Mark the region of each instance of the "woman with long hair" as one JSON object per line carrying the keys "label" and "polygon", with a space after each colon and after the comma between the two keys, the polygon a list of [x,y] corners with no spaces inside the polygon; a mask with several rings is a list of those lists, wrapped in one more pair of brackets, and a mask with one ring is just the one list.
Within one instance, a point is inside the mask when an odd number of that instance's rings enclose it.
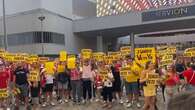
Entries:
{"label": "woman with long hair", "polygon": [[180,81],[179,79],[179,75],[177,75],[176,70],[174,65],[171,65],[167,66],[167,72],[165,73],[163,79],[164,77],[165,91],[165,95],[166,107],[168,103],[171,97],[173,97],[176,93],[177,95],[178,90],[178,86],[176,85],[178,85]]}
{"label": "woman with long hair", "polygon": [[150,61],[148,61],[145,66],[145,70],[142,73],[140,78],[140,82],[144,87],[143,86],[144,94],[144,105],[143,110],[155,110],[155,106],[156,94],[156,85],[152,85],[147,83],[149,79],[148,75],[149,77],[149,75],[153,75],[157,74],[154,72],[156,72],[155,68],[155,64]]}

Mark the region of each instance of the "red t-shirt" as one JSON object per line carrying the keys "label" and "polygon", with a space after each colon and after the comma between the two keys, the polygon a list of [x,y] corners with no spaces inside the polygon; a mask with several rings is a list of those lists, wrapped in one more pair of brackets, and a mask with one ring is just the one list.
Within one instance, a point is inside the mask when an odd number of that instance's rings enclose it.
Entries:
{"label": "red t-shirt", "polygon": [[4,72],[0,72],[0,89],[7,88],[8,84],[9,74],[9,72],[5,71]]}
{"label": "red t-shirt", "polygon": [[[195,75],[194,75],[194,77],[193,77],[193,74],[195,74],[195,71],[193,72],[193,70],[190,68],[190,69],[186,70],[183,72],[183,76],[188,79],[187,80],[189,84],[195,85]],[[192,81],[190,82],[190,80]],[[193,78],[192,77],[193,77]],[[192,80],[191,80],[192,79]]]}
{"label": "red t-shirt", "polygon": [[168,86],[175,86],[179,81],[179,76],[175,74],[176,75],[168,76],[170,77],[166,80],[165,84]]}
{"label": "red t-shirt", "polygon": [[115,64],[115,68],[114,66],[115,72],[119,72],[120,70],[121,65],[119,64]]}
{"label": "red t-shirt", "polygon": [[96,75],[95,79],[95,83],[96,87],[100,87],[102,84],[102,79],[100,75]]}

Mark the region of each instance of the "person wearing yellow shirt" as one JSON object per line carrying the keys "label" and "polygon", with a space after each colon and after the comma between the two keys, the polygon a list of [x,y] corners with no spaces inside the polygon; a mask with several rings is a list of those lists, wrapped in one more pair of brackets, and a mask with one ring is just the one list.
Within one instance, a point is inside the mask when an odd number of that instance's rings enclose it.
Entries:
{"label": "person wearing yellow shirt", "polygon": [[144,87],[143,86],[144,92],[144,99],[145,97],[144,101],[144,105],[143,110],[155,110],[155,106],[156,94],[156,85],[148,84],[147,81],[149,81],[149,77],[147,76],[151,75],[155,75],[156,74],[155,71],[155,64],[154,64],[150,61],[149,61],[146,63],[145,70],[143,70],[143,71],[140,78],[140,82]]}
{"label": "person wearing yellow shirt", "polygon": [[[138,100],[139,94],[139,88],[138,84],[139,74],[138,68],[135,62],[134,63],[132,59],[129,59],[127,62],[127,66],[128,66],[132,69],[129,71],[131,71],[127,76],[125,80],[126,80],[126,92],[128,96],[128,101],[129,101],[127,105],[125,106],[128,108],[132,106],[133,105],[133,101],[137,102],[136,103],[136,105],[139,109],[141,106]],[[133,98],[133,95],[135,97]],[[135,99],[136,100],[132,100],[134,99]]]}

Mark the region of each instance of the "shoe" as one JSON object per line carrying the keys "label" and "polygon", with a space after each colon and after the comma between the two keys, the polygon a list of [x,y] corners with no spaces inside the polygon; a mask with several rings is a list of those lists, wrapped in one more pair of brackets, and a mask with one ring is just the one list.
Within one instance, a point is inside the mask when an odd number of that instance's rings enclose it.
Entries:
{"label": "shoe", "polygon": [[43,102],[42,107],[46,107],[47,105],[48,104],[44,103]]}
{"label": "shoe", "polygon": [[51,102],[50,105],[55,106],[55,103],[53,102]]}
{"label": "shoe", "polygon": [[60,105],[63,101],[62,99],[59,99],[58,103],[59,102]]}
{"label": "shoe", "polygon": [[87,102],[84,100],[82,100],[82,104],[85,104]]}
{"label": "shoe", "polygon": [[132,105],[132,103],[129,103],[125,106],[128,108],[130,108]]}
{"label": "shoe", "polygon": [[89,102],[92,103],[93,101],[93,99],[90,99]]}
{"label": "shoe", "polygon": [[110,104],[106,107],[109,109],[113,108],[112,107],[112,105]]}
{"label": "shoe", "polygon": [[63,101],[66,103],[68,103],[68,100],[66,99]]}
{"label": "shoe", "polygon": [[122,104],[124,103],[122,99],[120,99],[119,103]]}
{"label": "shoe", "polygon": [[8,110],[12,110],[9,108],[5,109]]}
{"label": "shoe", "polygon": [[136,104],[137,108],[141,108],[141,104],[139,103]]}
{"label": "shoe", "polygon": [[95,101],[95,102],[99,102],[99,101],[98,97]]}
{"label": "shoe", "polygon": [[109,105],[106,103],[104,104],[103,104],[102,108],[105,108]]}
{"label": "shoe", "polygon": [[125,103],[129,103],[129,100],[126,100]]}

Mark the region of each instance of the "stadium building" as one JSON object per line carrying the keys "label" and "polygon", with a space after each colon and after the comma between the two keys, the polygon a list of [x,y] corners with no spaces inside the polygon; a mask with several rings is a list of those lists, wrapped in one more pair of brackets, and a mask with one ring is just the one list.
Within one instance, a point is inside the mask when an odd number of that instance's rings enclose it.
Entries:
{"label": "stadium building", "polygon": [[[110,51],[115,50],[122,45],[132,43],[136,47],[148,47],[158,45],[176,45],[181,50],[195,45],[195,5],[193,0],[96,0],[24,0],[5,0],[6,18],[6,24],[8,36],[8,50],[12,52],[23,52],[50,55],[56,55],[61,50],[66,50],[70,53],[78,53],[83,48],[90,48],[96,51]],[[3,28],[2,11],[0,11],[0,41],[1,39],[0,46],[3,46]],[[0,4],[0,10],[2,10],[2,1]]]}

